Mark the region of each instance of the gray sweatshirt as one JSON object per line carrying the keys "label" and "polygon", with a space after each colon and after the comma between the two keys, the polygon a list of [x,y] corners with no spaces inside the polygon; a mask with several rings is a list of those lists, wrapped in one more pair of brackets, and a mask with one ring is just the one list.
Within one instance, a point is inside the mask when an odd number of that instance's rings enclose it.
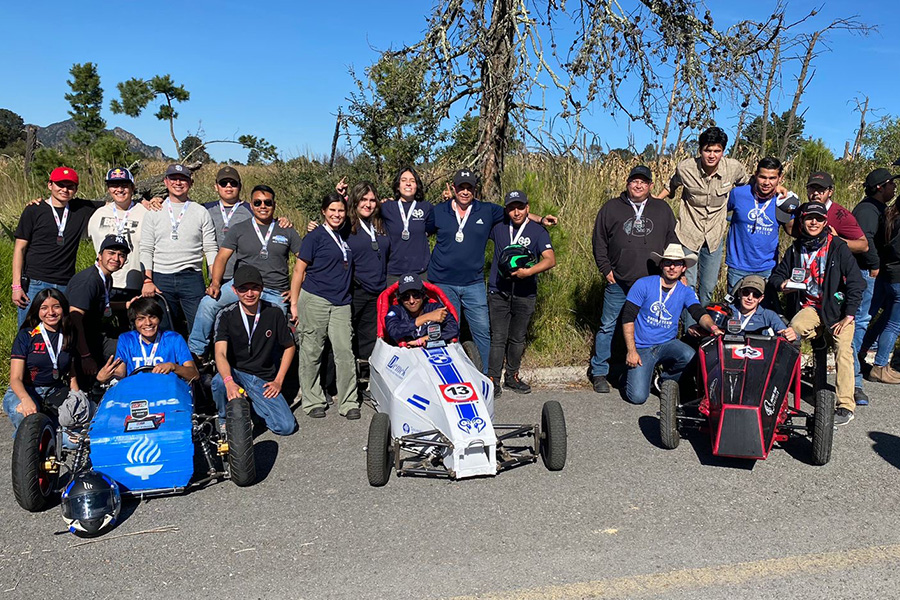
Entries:
{"label": "gray sweatshirt", "polygon": [[184,214],[177,228],[177,240],[170,239],[173,229],[169,211],[165,203],[160,211],[147,213],[143,218],[141,240],[141,261],[146,269],[165,274],[177,273],[186,269],[202,270],[202,265],[204,254],[209,265],[213,265],[217,252],[217,248],[214,225],[208,210],[195,202],[189,201],[184,204],[173,202],[172,207],[175,220],[179,218],[184,205]]}

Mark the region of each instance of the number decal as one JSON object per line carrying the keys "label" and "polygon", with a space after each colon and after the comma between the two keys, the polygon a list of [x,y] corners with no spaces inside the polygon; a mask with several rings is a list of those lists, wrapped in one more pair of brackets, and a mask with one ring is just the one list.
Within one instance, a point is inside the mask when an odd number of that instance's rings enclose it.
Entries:
{"label": "number decal", "polygon": [[445,384],[440,386],[441,392],[446,401],[457,403],[473,402],[477,400],[476,392],[472,384],[468,382],[463,383]]}

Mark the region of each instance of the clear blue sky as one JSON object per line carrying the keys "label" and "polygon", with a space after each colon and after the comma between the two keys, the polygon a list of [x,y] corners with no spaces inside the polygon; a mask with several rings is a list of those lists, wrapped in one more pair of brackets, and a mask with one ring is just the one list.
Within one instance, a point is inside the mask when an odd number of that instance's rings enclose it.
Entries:
{"label": "clear blue sky", "polygon": [[[67,118],[68,71],[73,63],[96,62],[105,92],[104,115],[109,127],[120,126],[169,154],[175,154],[167,125],[148,112],[136,119],[108,112],[108,101],[116,95],[116,82],[167,73],[191,92],[191,100],[180,107],[175,132],[180,138],[202,126],[206,139],[232,138],[245,133],[266,137],[286,156],[329,153],[337,107],[346,105],[353,86],[347,67],[354,66],[359,73],[377,57],[376,50],[419,40],[432,3],[424,1],[267,2],[197,1],[192,3],[10,2],[3,10],[6,57],[0,63],[0,107],[18,112],[27,122],[43,126]],[[863,22],[880,26],[880,32],[865,38],[835,31],[830,38],[832,51],[817,59],[817,73],[805,96],[807,135],[823,138],[837,154],[853,136],[859,120],[848,101],[860,94],[870,95],[870,106],[884,114],[900,114],[900,84],[896,72],[900,51],[895,28],[900,24],[900,3],[895,0],[857,0],[852,3],[830,1],[814,23],[821,24],[856,12]],[[775,3],[728,3],[710,0],[714,18],[720,26],[744,18],[761,18]],[[585,120],[606,145],[627,146],[629,126],[624,119],[598,115]],[[244,158],[247,153],[236,146],[218,145],[210,149],[214,159]],[[637,147],[641,148],[653,138],[643,125],[630,125]],[[786,80],[783,96],[776,100],[776,111],[789,109],[794,83]],[[789,15],[798,15],[821,4],[789,0]],[[719,114],[719,123],[732,131],[738,119],[729,110]],[[736,10],[746,5],[761,14],[742,14]]]}

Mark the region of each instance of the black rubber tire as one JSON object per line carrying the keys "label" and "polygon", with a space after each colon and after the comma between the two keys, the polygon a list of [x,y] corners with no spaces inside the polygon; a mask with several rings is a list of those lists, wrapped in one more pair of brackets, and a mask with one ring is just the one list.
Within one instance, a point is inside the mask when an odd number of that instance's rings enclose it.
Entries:
{"label": "black rubber tire", "polygon": [[678,382],[673,380],[663,380],[660,386],[660,405],[659,416],[660,438],[662,446],[667,449],[674,449],[678,447],[681,437],[678,429],[677,412],[678,406],[680,402],[680,392]]}
{"label": "black rubber tire", "polygon": [[56,456],[56,429],[51,419],[43,413],[36,413],[26,417],[19,426],[14,443],[12,457],[12,486],[16,500],[23,509],[32,512],[42,511],[50,505],[52,496],[57,493],[58,473],[47,473],[43,467],[47,458]]}
{"label": "black rubber tire", "polygon": [[551,471],[558,471],[564,468],[567,457],[567,432],[565,419],[562,407],[558,401],[549,401],[544,403],[542,410],[541,429],[540,453],[546,468]]}
{"label": "black rubber tire", "polygon": [[471,340],[467,340],[462,343],[462,346],[465,353],[479,371],[481,371],[482,358],[475,342]]}
{"label": "black rubber tire", "polygon": [[392,464],[390,418],[386,413],[375,413],[370,423],[367,446],[367,475],[370,485],[377,487],[383,486],[389,481]]}
{"label": "black rubber tire", "polygon": [[254,484],[257,477],[252,433],[253,429],[252,415],[250,401],[245,397],[240,397],[227,402],[226,413],[226,433],[228,445],[228,451],[227,458],[229,466],[230,479],[239,487],[245,487]]}
{"label": "black rubber tire", "polygon": [[816,394],[814,415],[812,419],[814,425],[811,429],[812,435],[812,462],[816,465],[824,465],[828,463],[831,457],[834,433],[834,422],[836,397],[834,393],[820,388]]}

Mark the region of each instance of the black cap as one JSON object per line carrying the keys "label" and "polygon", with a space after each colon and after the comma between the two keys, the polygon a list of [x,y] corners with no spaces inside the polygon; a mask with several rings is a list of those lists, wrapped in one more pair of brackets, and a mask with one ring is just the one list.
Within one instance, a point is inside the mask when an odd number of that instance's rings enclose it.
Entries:
{"label": "black cap", "polygon": [[262,287],[263,283],[261,275],[258,269],[251,265],[245,264],[240,266],[234,271],[233,282],[232,281],[234,287],[239,287],[251,283],[255,283]]}
{"label": "black cap", "polygon": [[652,183],[653,180],[651,171],[648,166],[640,165],[631,169],[628,176],[627,181],[630,181],[634,178],[639,177],[643,178]]}
{"label": "black cap", "polygon": [[900,177],[900,176],[891,174],[889,170],[885,168],[878,168],[869,173],[866,177],[864,184],[866,188],[875,188],[884,184],[893,179]]}
{"label": "black cap", "polygon": [[797,211],[800,205],[800,201],[798,197],[791,192],[784,200],[776,200],[776,219],[779,224],[786,224],[797,216]]}
{"label": "black cap", "polygon": [[186,177],[192,180],[192,173],[190,169],[185,166],[181,164],[172,164],[167,167],[165,174],[165,178],[174,175],[181,175]]}
{"label": "black cap", "polygon": [[524,191],[518,190],[513,190],[506,194],[504,204],[505,206],[509,206],[510,204],[517,203],[528,204],[528,200],[527,196]]}
{"label": "black cap", "polygon": [[815,185],[824,188],[834,188],[834,183],[831,175],[823,171],[810,173],[807,183],[807,187]]}
{"label": "black cap", "polygon": [[455,172],[453,179],[453,184],[455,188],[464,183],[468,183],[474,187],[477,186],[477,176],[474,170],[470,169],[463,169]]}
{"label": "black cap", "polygon": [[402,276],[399,281],[398,296],[399,296],[411,290],[424,290],[424,285],[418,274],[413,273],[409,273]]}
{"label": "black cap", "polygon": [[224,180],[231,180],[235,181],[240,185],[242,182],[239,174],[237,170],[232,166],[224,166],[217,172],[216,179],[216,183],[220,183]]}
{"label": "black cap", "polygon": [[824,203],[813,201],[802,204],[799,208],[799,214],[801,218],[803,218],[809,215],[818,215],[827,219],[827,209]]}
{"label": "black cap", "polygon": [[99,252],[109,249],[119,249],[123,251],[127,254],[132,250],[131,245],[126,237],[109,233],[102,241],[100,247]]}

